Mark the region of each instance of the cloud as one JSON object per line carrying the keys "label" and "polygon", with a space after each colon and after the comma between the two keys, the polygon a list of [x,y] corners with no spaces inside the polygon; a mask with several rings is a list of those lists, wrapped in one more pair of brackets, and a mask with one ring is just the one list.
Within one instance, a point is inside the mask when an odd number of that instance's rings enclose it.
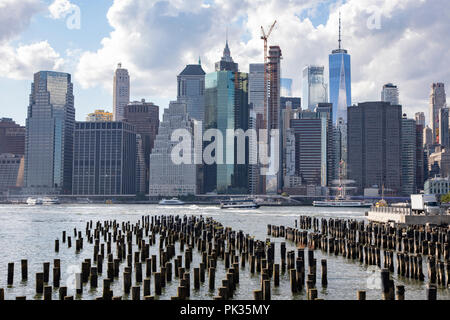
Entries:
{"label": "cloud", "polygon": [[40,0],[0,0],[0,44],[11,39],[27,28],[33,15],[41,11],[44,7]]}
{"label": "cloud", "polygon": [[6,75],[11,79],[21,80],[26,79],[32,79],[33,74],[38,70],[54,70],[58,71],[62,69],[64,61],[60,56],[50,45],[46,40],[28,45],[24,45],[17,48],[8,45],[0,46],[0,55],[2,58],[2,62],[0,65],[0,74]]}
{"label": "cloud", "polygon": [[73,4],[68,0],[55,0],[48,8],[48,9],[50,13],[50,17],[53,19],[61,19],[65,18],[68,14],[76,10],[77,6]]}
{"label": "cloud", "polygon": [[[112,92],[112,78],[115,67],[119,61],[129,70],[132,82],[131,92],[134,97],[145,96],[172,99],[176,97],[176,76],[187,63],[195,63],[200,55],[206,72],[213,71],[214,62],[220,59],[225,41],[225,31],[228,26],[231,52],[235,61],[239,63],[241,71],[248,71],[248,63],[263,62],[263,43],[260,37],[260,25],[267,27],[276,19],[278,23],[268,43],[280,45],[283,52],[282,76],[294,79],[294,94],[301,95],[301,69],[308,64],[320,64],[328,67],[328,55],[337,47],[338,17],[341,10],[343,25],[343,45],[352,56],[353,102],[379,99],[383,83],[392,82],[400,87],[400,98],[405,110],[411,115],[417,111],[426,111],[431,82],[449,82],[450,71],[447,65],[450,57],[449,43],[450,9],[446,0],[349,0],[345,1],[271,0],[160,1],[156,0],[115,0],[106,15],[113,31],[103,39],[99,50],[82,53],[74,77],[85,89],[100,85]],[[330,6],[330,14],[325,24],[316,26],[308,18],[300,19],[308,12],[315,12],[315,16],[323,14],[318,8],[321,3]],[[368,28],[368,20],[379,17],[380,29]]]}

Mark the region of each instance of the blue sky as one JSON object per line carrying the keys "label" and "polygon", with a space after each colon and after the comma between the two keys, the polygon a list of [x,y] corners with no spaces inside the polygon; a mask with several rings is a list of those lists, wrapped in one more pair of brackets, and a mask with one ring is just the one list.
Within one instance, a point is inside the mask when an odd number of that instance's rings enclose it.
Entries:
{"label": "blue sky", "polygon": [[[234,60],[240,64],[241,71],[247,71],[249,63],[262,62],[262,43],[259,37],[260,25],[269,26],[276,18],[278,22],[270,42],[281,46],[284,58],[282,68],[283,77],[292,78],[294,95],[301,94],[301,71],[306,64],[328,65],[328,53],[337,46],[338,12],[343,14],[343,43],[352,56],[353,101],[378,100],[383,83],[393,82],[400,87],[400,99],[410,117],[417,111],[427,112],[429,88],[432,82],[448,82],[450,74],[446,61],[450,61],[449,10],[446,0],[405,0],[401,3],[384,0],[323,0],[233,0],[217,2],[213,0],[118,0],[0,0],[0,54],[6,57],[0,67],[0,117],[10,117],[24,125],[33,73],[45,68],[72,73],[73,79],[77,120],[84,120],[86,114],[98,108],[112,110],[112,78],[115,67],[119,61],[131,72],[131,100],[145,99],[160,105],[161,114],[171,100],[176,99],[176,76],[187,63],[196,63],[200,54],[204,70],[211,73],[215,61],[219,60],[224,46],[225,30],[229,29],[230,47]],[[56,2],[63,6],[79,6],[81,14],[81,29],[68,29],[66,22],[73,12],[61,10],[58,17],[48,8]],[[367,23],[376,13],[379,17],[380,28],[369,28]]]}

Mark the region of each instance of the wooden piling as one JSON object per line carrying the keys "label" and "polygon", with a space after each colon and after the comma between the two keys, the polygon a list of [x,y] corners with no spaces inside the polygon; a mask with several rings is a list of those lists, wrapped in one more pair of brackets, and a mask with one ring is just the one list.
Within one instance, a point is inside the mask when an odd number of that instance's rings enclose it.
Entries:
{"label": "wooden piling", "polygon": [[8,263],[8,269],[7,280],[7,284],[8,286],[12,286],[13,285],[14,273],[14,263]]}

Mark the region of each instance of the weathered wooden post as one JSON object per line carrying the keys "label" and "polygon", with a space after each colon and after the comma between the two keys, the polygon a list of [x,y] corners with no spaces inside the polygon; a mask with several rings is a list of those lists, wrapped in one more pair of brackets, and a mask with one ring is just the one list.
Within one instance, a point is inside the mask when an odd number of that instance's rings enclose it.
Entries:
{"label": "weathered wooden post", "polygon": [[94,289],[98,287],[98,276],[97,267],[91,267],[90,278],[90,285],[91,289]]}
{"label": "weathered wooden post", "polygon": [[64,299],[67,295],[67,287],[60,287],[59,290],[59,300],[64,300]]}
{"label": "weathered wooden post", "polygon": [[154,273],[155,291],[155,295],[161,295],[161,274],[160,272],[156,272]]}
{"label": "weathered wooden post", "polygon": [[50,286],[45,286],[44,289],[44,300],[47,301],[53,300],[52,299],[52,287]]}
{"label": "weathered wooden post", "polygon": [[399,285],[395,288],[397,289],[396,292],[396,296],[397,300],[405,300],[405,287],[403,285]]}
{"label": "weathered wooden post", "polygon": [[151,287],[151,279],[149,278],[147,278],[145,279],[144,280],[143,293],[144,297],[149,296],[150,296],[151,292],[150,285]]}
{"label": "weathered wooden post", "polygon": [[140,300],[140,286],[133,286],[132,291],[132,300]]}
{"label": "weathered wooden post", "polygon": [[27,281],[28,279],[28,261],[24,259],[25,260],[21,260],[21,267],[22,281]]}
{"label": "weathered wooden post", "polygon": [[427,296],[427,300],[437,300],[437,289],[436,285],[432,284],[428,284],[426,290]]}
{"label": "weathered wooden post", "polygon": [[58,267],[54,267],[53,270],[53,284],[54,288],[59,288],[60,286],[60,268]]}
{"label": "weathered wooden post", "polygon": [[8,269],[7,280],[7,284],[8,286],[12,286],[13,285],[14,273],[14,263],[8,263]]}
{"label": "weathered wooden post", "polygon": [[194,268],[194,289],[197,290],[200,288],[200,268]]}
{"label": "weathered wooden post", "polygon": [[277,287],[279,286],[280,278],[280,266],[279,264],[275,264],[274,267],[274,271],[273,269],[274,275],[273,275],[274,277],[274,286]]}
{"label": "weathered wooden post", "polygon": [[366,291],[360,290],[361,291],[357,291],[357,300],[366,300]]}
{"label": "weathered wooden post", "polygon": [[328,283],[327,278],[327,261],[326,259],[322,259],[321,261],[322,273],[322,279],[321,281],[322,287],[327,287]]}
{"label": "weathered wooden post", "polygon": [[42,273],[36,273],[36,294],[40,295],[43,294],[44,290],[44,274]]}
{"label": "weathered wooden post", "polygon": [[214,267],[210,267],[209,270],[209,288],[210,290],[214,290],[215,288],[215,269]]}

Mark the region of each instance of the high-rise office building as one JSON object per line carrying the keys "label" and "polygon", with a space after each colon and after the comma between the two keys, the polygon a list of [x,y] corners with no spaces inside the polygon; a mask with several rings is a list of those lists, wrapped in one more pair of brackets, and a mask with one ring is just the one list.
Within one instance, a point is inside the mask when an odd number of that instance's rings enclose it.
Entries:
{"label": "high-rise office building", "polygon": [[59,193],[70,194],[72,185],[73,141],[73,137],[75,118],[73,87],[70,74],[50,71],[42,71],[34,74],[34,81],[31,88],[30,102],[26,124],[25,172],[25,183],[30,193]]}
{"label": "high-rise office building", "polygon": [[421,125],[423,129],[425,126],[425,114],[422,112],[418,112],[415,114],[415,118],[417,125]]}
{"label": "high-rise office building", "polygon": [[[274,130],[279,130],[279,137],[278,146],[282,147],[281,116],[280,98],[281,96],[281,66],[282,52],[279,46],[270,46],[269,50],[267,71],[268,73],[268,85],[267,89],[268,91],[267,98],[268,96],[267,108],[267,128],[269,131]],[[273,148],[275,141],[268,141],[269,151],[270,157],[272,162],[276,161],[277,156],[278,158],[278,172],[266,175],[266,193],[275,194],[281,192],[283,179],[283,166],[281,152],[278,152]]]}
{"label": "high-rise office building", "polygon": [[265,96],[264,83],[264,63],[258,64],[250,64],[249,67],[249,104],[253,105],[253,109],[256,114],[264,115],[264,100]]}
{"label": "high-rise office building", "polygon": [[334,128],[332,122],[332,112],[333,108],[331,103],[319,103],[315,110],[317,114],[321,119],[325,119],[326,123],[326,135],[327,133],[326,140],[327,138],[326,144],[327,170],[326,174],[327,180],[327,186],[332,186],[333,182],[337,177],[335,170],[336,156],[334,140],[335,136]]}
{"label": "high-rise office building", "polygon": [[337,126],[339,118],[342,118],[345,124],[347,121],[347,107],[352,105],[351,86],[351,58],[347,50],[341,48],[341,20],[339,17],[339,45],[338,49],[332,51],[329,57],[329,102],[333,104],[333,124]]}
{"label": "high-rise office building", "polygon": [[423,141],[424,145],[426,148],[430,148],[433,144],[434,146],[433,136],[433,132],[431,128],[427,125],[423,130]]}
{"label": "high-rise office building", "polygon": [[398,195],[402,192],[401,187],[402,166],[401,159],[402,148],[401,147],[402,107],[398,105],[394,105],[384,102],[365,102],[348,108],[348,155],[347,178],[356,182],[357,190],[358,194],[363,194],[365,188],[371,188],[377,185],[380,191],[384,186],[385,193]]}
{"label": "high-rise office building", "polygon": [[325,85],[324,72],[324,66],[307,66],[303,69],[302,84],[302,89],[303,95],[302,99],[303,103],[303,109],[307,110],[314,111],[318,103],[326,103],[328,100],[328,91],[326,83]]}
{"label": "high-rise office building", "polygon": [[391,105],[399,105],[399,91],[397,86],[391,83],[389,83],[384,85],[381,94],[381,101],[391,103]]}
{"label": "high-rise office building", "polygon": [[443,83],[433,83],[431,87],[429,112],[430,110],[430,126],[432,130],[433,136],[433,144],[439,144],[439,117],[440,109],[446,107],[446,98],[445,87]]}
{"label": "high-rise office building", "polygon": [[401,181],[402,189],[402,196],[409,196],[417,192],[417,135],[417,127],[415,119],[408,119],[405,114],[402,119],[402,131],[401,148],[402,170],[402,177]]}
{"label": "high-rise office building", "polygon": [[136,157],[137,153],[136,144],[136,133],[133,125],[123,122],[75,122],[74,147],[73,176],[73,195],[82,195],[86,196],[93,195],[109,196],[116,195],[136,195]]}
{"label": "high-rise office building", "polygon": [[439,144],[444,147],[450,147],[449,142],[449,108],[445,107],[444,107],[439,110]]}
{"label": "high-rise office building", "polygon": [[15,123],[12,119],[8,118],[0,118],[0,154],[6,153],[10,154],[19,155],[25,155],[25,139],[26,131],[25,127],[19,125]]}
{"label": "high-rise office building", "polygon": [[293,79],[287,78],[281,78],[281,95],[285,97],[292,97],[292,89]]}
{"label": "high-rise office building", "polygon": [[[204,186],[206,192],[229,193],[247,193],[249,188],[248,175],[248,154],[249,144],[245,143],[245,150],[237,150],[237,144],[232,141],[225,140],[227,135],[227,130],[233,130],[242,129],[245,133],[248,129],[250,119],[249,115],[248,96],[248,74],[244,73],[227,71],[218,71],[206,75],[205,129],[205,130],[216,129],[220,131],[225,141],[224,142],[222,148],[223,159],[219,160],[217,164],[210,164],[205,166],[205,177]],[[245,164],[238,164],[237,159],[241,151],[245,151]],[[229,163],[226,159],[234,159],[234,164]]]}
{"label": "high-rise office building", "polygon": [[180,196],[195,195],[197,191],[197,167],[194,161],[194,142],[191,138],[191,142],[190,163],[173,163],[171,155],[173,149],[178,143],[171,140],[171,136],[175,130],[183,129],[190,133],[193,138],[194,130],[194,125],[187,112],[187,108],[186,104],[177,102],[171,102],[168,108],[164,110],[163,120],[160,125],[157,137],[156,136],[155,145],[150,156],[150,186],[149,191],[150,197],[173,197]]}
{"label": "high-rise office building", "polygon": [[93,113],[88,114],[87,118],[86,116],[86,121],[89,122],[108,122],[113,121],[113,113],[103,110],[95,110],[95,112]]}
{"label": "high-rise office building", "polygon": [[228,43],[228,38],[227,36],[226,43],[221,60],[215,64],[215,71],[225,71],[238,72],[238,64],[234,62],[232,56],[231,58],[231,54]]}
{"label": "high-rise office building", "polygon": [[425,178],[425,170],[424,155],[423,132],[423,125],[419,124],[418,125],[416,120],[416,187],[417,191],[423,190]]}
{"label": "high-rise office building", "polygon": [[127,69],[122,68],[122,64],[120,62],[115,72],[113,86],[113,105],[114,121],[122,121],[124,117],[124,110],[127,105],[130,101],[130,77]]}
{"label": "high-rise office building", "polygon": [[144,164],[145,162],[144,172],[145,184],[146,186],[144,190],[137,190],[141,193],[148,193],[150,162],[150,154],[154,146],[154,142],[158,133],[159,123],[159,106],[156,105],[150,102],[146,102],[144,98],[140,101],[135,101],[128,104],[124,110],[124,121],[135,126],[136,132],[140,137],[141,141],[142,150],[138,149],[138,152],[142,153],[144,157]]}
{"label": "high-rise office building", "polygon": [[291,129],[295,137],[295,176],[300,177],[303,185],[312,185],[326,187],[330,182],[330,177],[328,176],[330,163],[330,156],[328,147],[332,147],[331,119],[331,112],[327,114],[331,110],[326,110],[325,104],[319,112],[303,111],[299,113],[299,119],[291,119]]}
{"label": "high-rise office building", "polygon": [[178,88],[177,101],[181,103],[185,103],[187,107],[187,111],[192,120],[204,121],[205,92],[205,73],[200,64],[187,65],[183,71],[177,76]]}

